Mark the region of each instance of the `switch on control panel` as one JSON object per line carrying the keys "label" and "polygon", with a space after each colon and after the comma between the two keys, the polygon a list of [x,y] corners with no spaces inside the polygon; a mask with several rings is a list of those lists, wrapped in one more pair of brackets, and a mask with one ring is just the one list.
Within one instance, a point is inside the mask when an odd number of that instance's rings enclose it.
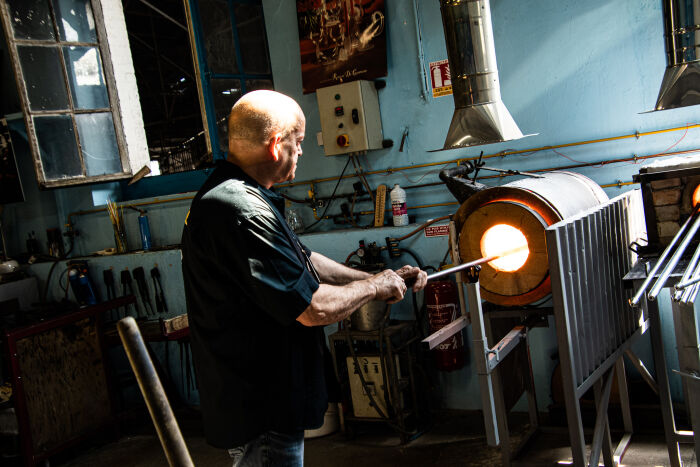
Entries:
{"label": "switch on control panel", "polygon": [[376,89],[372,81],[353,81],[316,90],[324,143],[324,151],[326,155],[348,154],[382,148],[382,132],[378,98]]}

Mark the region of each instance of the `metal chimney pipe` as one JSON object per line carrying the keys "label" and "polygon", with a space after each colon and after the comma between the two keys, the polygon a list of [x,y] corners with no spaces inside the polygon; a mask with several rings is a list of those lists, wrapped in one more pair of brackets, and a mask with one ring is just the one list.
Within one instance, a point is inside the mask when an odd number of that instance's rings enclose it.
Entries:
{"label": "metal chimney pipe", "polygon": [[662,0],[667,64],[660,91],[656,103],[655,110],[662,110],[700,104],[700,0]]}
{"label": "metal chimney pipe", "polygon": [[451,76],[455,111],[443,149],[450,149],[506,141],[524,137],[521,133],[501,99],[493,35],[489,0],[441,0],[440,4]]}

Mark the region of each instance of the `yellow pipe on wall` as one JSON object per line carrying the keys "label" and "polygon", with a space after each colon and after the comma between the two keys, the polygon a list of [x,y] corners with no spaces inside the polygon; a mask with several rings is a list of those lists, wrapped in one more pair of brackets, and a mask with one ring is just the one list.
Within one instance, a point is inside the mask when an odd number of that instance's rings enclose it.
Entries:
{"label": "yellow pipe on wall", "polygon": [[[481,156],[482,160],[497,157],[505,157],[511,155],[555,149],[607,142],[631,138],[639,138],[646,136],[691,129],[700,128],[700,124],[691,124],[686,126],[643,132],[636,132],[632,134],[568,143],[557,145],[553,145],[514,151],[507,151]],[[390,174],[401,171],[429,167],[452,164],[459,164],[466,161],[476,160],[480,157],[468,157],[446,161],[427,163],[373,171],[365,172],[364,175]],[[337,180],[358,177],[354,174],[349,174],[342,177],[329,177],[297,182],[292,182],[276,185],[281,188],[286,187],[291,187]]]}

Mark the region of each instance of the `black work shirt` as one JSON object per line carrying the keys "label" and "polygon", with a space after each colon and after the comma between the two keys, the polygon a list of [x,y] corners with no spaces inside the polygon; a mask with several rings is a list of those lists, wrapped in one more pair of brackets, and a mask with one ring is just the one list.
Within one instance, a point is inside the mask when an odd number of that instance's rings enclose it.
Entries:
{"label": "black work shirt", "polygon": [[259,185],[234,164],[222,160],[194,198],[186,220],[182,238],[182,264],[194,361],[200,395],[206,438],[210,444],[224,449],[240,446],[266,431],[292,432],[321,426],[327,405],[323,364],[324,336],[322,327],[305,327],[295,320],[306,309],[319,285],[309,269],[310,262],[291,242],[299,242],[291,230],[285,230],[273,209],[281,212],[284,207],[282,198]]}

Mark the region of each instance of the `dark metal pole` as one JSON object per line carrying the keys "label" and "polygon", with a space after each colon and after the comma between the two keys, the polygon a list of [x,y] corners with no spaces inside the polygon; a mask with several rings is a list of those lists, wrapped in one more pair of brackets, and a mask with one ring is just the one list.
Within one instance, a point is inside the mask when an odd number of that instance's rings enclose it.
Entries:
{"label": "dark metal pole", "polygon": [[138,383],[147,405],[170,467],[195,467],[192,460],[159,378],[151,360],[137,324],[133,317],[126,317],[118,322],[118,331]]}

